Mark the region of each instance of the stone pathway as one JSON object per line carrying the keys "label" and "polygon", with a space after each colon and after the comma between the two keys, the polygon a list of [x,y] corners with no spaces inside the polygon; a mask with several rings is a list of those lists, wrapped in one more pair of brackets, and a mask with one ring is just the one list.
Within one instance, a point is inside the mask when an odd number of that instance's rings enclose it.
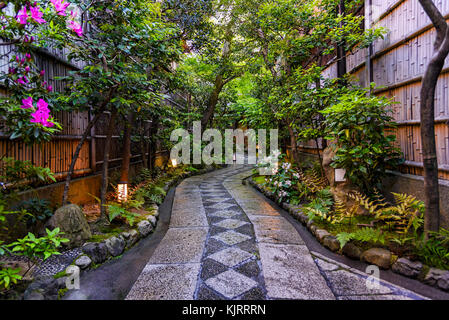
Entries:
{"label": "stone pathway", "polygon": [[218,171],[187,179],[177,186],[169,229],[127,296],[127,300],[163,300],[175,299],[194,300],[223,299],[229,300],[274,299],[341,300],[372,300],[383,299],[390,300],[425,299],[412,292],[383,281],[373,290],[366,285],[368,275],[309,250],[295,228],[261,195],[251,188],[242,184],[242,180],[251,175],[251,169],[247,166],[234,165]]}

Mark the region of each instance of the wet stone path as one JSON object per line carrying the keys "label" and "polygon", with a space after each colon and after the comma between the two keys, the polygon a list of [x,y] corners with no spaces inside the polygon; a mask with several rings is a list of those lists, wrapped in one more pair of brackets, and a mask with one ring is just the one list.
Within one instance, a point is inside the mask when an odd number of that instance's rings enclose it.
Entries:
{"label": "wet stone path", "polygon": [[407,290],[382,281],[377,288],[370,288],[365,284],[368,275],[332,260],[315,252],[310,252],[296,229],[261,195],[251,188],[242,184],[242,180],[251,175],[251,167],[234,165],[224,169],[187,179],[177,187],[173,205],[169,229],[128,294],[126,300],[148,300],[171,299],[195,300],[222,299],[230,300],[297,299],[332,300],[386,299],[390,300],[419,299],[424,298]]}

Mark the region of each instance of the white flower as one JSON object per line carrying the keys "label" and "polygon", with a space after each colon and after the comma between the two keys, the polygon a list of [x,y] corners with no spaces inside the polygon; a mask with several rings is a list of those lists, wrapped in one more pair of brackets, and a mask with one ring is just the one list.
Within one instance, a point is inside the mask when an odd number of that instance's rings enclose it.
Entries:
{"label": "white flower", "polygon": [[285,170],[289,170],[291,168],[291,164],[287,162],[286,164],[285,162],[282,166],[283,169]]}
{"label": "white flower", "polygon": [[292,184],[292,183],[289,179],[287,182],[286,180],[284,184],[286,187],[290,187]]}
{"label": "white flower", "polygon": [[300,179],[300,175],[298,173],[294,173],[293,175],[296,179]]}

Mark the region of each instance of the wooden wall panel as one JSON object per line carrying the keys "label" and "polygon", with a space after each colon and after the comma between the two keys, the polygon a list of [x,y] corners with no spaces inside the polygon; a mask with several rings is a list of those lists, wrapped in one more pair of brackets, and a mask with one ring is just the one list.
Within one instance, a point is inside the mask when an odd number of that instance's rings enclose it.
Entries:
{"label": "wooden wall panel", "polygon": [[[371,56],[373,77],[376,84],[385,87],[378,91],[379,95],[387,96],[395,102],[392,106],[393,116],[399,127],[391,131],[397,136],[397,144],[404,154],[406,162],[400,169],[401,172],[417,175],[423,175],[422,162],[420,128],[420,98],[421,80],[429,60],[433,54],[433,43],[435,39],[435,32],[430,20],[417,0],[373,0],[372,14],[374,25],[386,28],[388,32],[384,39],[376,41],[373,46],[373,56]],[[437,86],[435,101],[435,124],[438,160],[440,169],[440,178],[449,180],[449,56]],[[347,67],[362,87],[367,85],[365,64],[368,58],[366,49],[348,57]],[[435,0],[434,2],[449,21],[449,0]],[[336,65],[332,64],[323,72],[323,76],[327,78],[336,77]]]}

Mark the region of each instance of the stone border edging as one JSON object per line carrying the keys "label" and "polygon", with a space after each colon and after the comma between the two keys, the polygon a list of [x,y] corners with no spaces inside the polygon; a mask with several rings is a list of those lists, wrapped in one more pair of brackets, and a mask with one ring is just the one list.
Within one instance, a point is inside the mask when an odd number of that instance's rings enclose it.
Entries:
{"label": "stone border edging", "polygon": [[418,261],[414,261],[404,258],[394,258],[389,250],[378,248],[372,248],[364,251],[349,241],[343,248],[340,248],[340,244],[336,237],[330,234],[327,230],[318,228],[302,211],[302,206],[298,205],[292,205],[285,202],[279,202],[279,198],[272,192],[262,187],[253,180],[253,176],[245,180],[252,186],[268,198],[278,204],[297,220],[301,222],[309,230],[319,243],[333,252],[344,255],[351,259],[360,261],[376,265],[384,269],[390,269],[396,273],[409,278],[416,279],[423,283],[444,291],[449,292],[449,271],[435,268],[429,267]]}
{"label": "stone border edging", "polygon": [[[85,242],[83,246],[79,247],[82,253],[74,259],[71,265],[79,266],[80,274],[85,271],[89,270],[93,263],[96,269],[102,264],[109,260],[119,258],[127,250],[134,246],[141,240],[148,237],[156,228],[159,215],[159,209],[157,205],[152,206],[157,210],[145,216],[145,220],[138,223],[135,228],[116,236],[112,236],[99,242]],[[66,288],[66,276],[56,279],[54,274],[47,276],[37,276],[35,280],[29,285],[24,294],[24,300],[57,300],[60,291]],[[165,192],[182,181],[193,176],[205,174],[221,168],[210,167],[179,175],[166,182],[163,188]]]}

